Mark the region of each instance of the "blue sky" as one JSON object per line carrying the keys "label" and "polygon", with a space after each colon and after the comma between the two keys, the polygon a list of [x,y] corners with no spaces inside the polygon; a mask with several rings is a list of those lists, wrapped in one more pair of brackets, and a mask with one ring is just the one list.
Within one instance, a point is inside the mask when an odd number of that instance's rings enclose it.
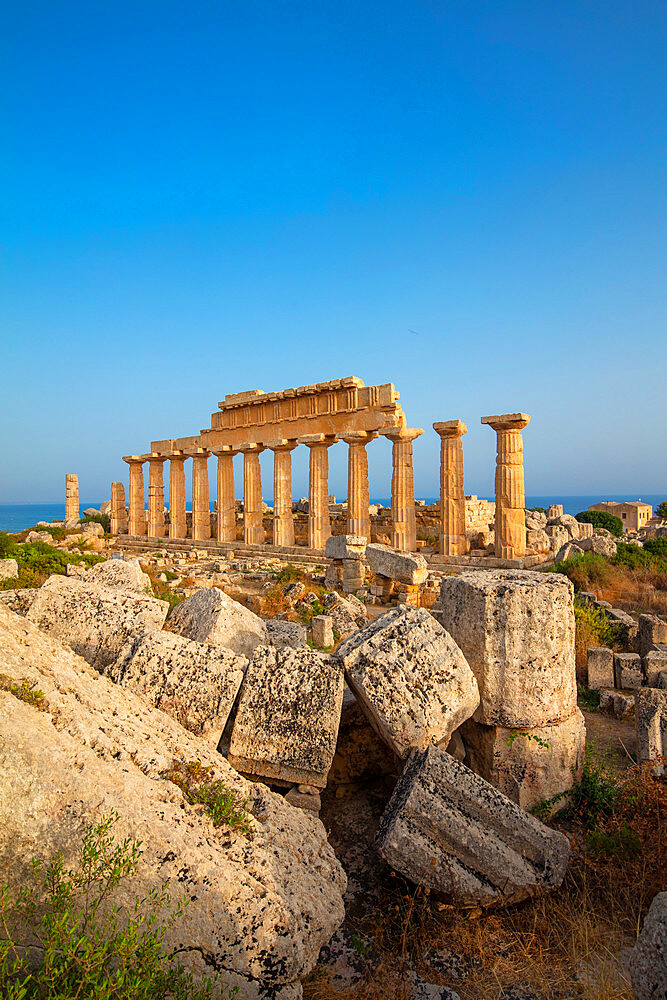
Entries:
{"label": "blue sky", "polygon": [[[61,499],[65,472],[79,472],[82,496],[103,497],[112,479],[127,478],[122,454],[147,451],[149,440],[196,433],[225,394],[249,388],[277,389],[352,374],[372,383],[395,382],[410,425],[427,429],[415,446],[416,493],[431,496],[438,488],[438,443],[433,420],[465,419],[466,492],[493,492],[494,434],[478,422],[483,414],[519,410],[533,414],[524,436],[527,493],[667,493],[667,346],[665,306],[665,6],[660,2],[313,2],[51,4],[26,2],[5,6],[0,16],[1,104],[0,252],[1,424],[0,502]],[[372,495],[389,494],[389,444],[379,440],[369,449]],[[345,445],[331,449],[331,491],[345,496]],[[295,494],[306,492],[307,456],[295,453]],[[270,458],[264,455],[265,494],[270,496]]]}

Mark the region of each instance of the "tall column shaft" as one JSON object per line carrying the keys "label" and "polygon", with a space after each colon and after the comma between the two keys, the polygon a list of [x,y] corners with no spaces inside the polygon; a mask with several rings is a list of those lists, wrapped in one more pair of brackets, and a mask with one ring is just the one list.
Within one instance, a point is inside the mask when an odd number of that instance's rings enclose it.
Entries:
{"label": "tall column shaft", "polygon": [[234,451],[216,452],[218,462],[217,467],[217,533],[218,541],[233,542],[236,538],[236,514],[233,461]]}
{"label": "tall column shaft", "polygon": [[368,459],[366,449],[367,443],[378,435],[364,432],[360,432],[344,436],[343,440],[348,444],[348,517],[347,528],[348,534],[365,537],[369,543],[371,538],[369,507]]}
{"label": "tall column shaft", "polygon": [[65,481],[66,494],[65,497],[65,521],[74,520],[78,520],[80,515],[79,504],[79,495],[78,474],[66,474]]}
{"label": "tall column shaft", "polygon": [[129,462],[129,480],[128,503],[129,514],[128,523],[128,531],[131,536],[142,536],[146,534],[146,525],[144,487],[143,462],[139,459]]}
{"label": "tall column shaft", "polygon": [[274,502],[273,525],[273,545],[293,547],[295,543],[294,525],[292,510],[292,458],[291,453],[297,444],[290,444],[275,446],[270,445],[274,455]]}
{"label": "tall column shaft", "polygon": [[522,412],[481,418],[481,423],[490,425],[497,433],[497,450],[495,484],[495,554],[502,559],[523,558],[526,549],[525,514],[525,497],[522,430],[530,422],[530,416]]}
{"label": "tall column shaft", "polygon": [[464,554],[469,550],[465,530],[465,505],[462,437],[467,431],[466,425],[458,420],[434,423],[434,428],[441,438],[440,466],[440,499],[441,531],[439,541],[440,554],[456,556]]}
{"label": "tall column shaft", "polygon": [[170,456],[169,506],[170,521],[169,528],[169,537],[173,539],[185,538],[187,534],[185,476],[184,463],[187,456],[181,455]]}
{"label": "tall column shaft", "polygon": [[211,535],[209,497],[208,460],[210,453],[206,452],[202,454],[193,454],[192,485],[192,536],[194,540],[202,540],[209,539]]}
{"label": "tall column shaft", "polygon": [[111,499],[110,528],[111,534],[118,534],[127,533],[128,529],[128,522],[125,498],[125,489],[123,483],[116,481],[111,484]]}
{"label": "tall column shaft", "polygon": [[165,536],[164,513],[163,458],[156,459],[150,458],[149,463],[148,509],[148,520],[147,533],[149,537],[161,537]]}
{"label": "tall column shaft", "polygon": [[401,551],[416,552],[416,521],[414,495],[413,450],[413,441],[424,432],[420,429],[398,428],[385,433],[392,442],[392,469],[391,508],[392,524],[391,543],[393,547]]}
{"label": "tall column shaft", "polygon": [[257,448],[252,450],[244,450],[244,540],[246,544],[264,544],[262,497],[261,472],[259,460],[259,455],[262,449]]}
{"label": "tall column shaft", "polygon": [[316,549],[324,549],[328,538],[331,534],[331,528],[329,510],[329,495],[328,478],[329,472],[328,449],[337,439],[333,436],[327,436],[321,433],[300,438],[301,442],[307,445],[310,451],[309,462],[309,504],[308,527],[308,547]]}

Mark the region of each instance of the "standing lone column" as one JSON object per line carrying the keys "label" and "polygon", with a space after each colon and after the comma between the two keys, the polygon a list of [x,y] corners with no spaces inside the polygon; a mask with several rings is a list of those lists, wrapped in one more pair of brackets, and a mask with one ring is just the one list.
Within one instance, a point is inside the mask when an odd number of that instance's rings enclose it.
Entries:
{"label": "standing lone column", "polygon": [[244,455],[244,543],[249,544],[264,544],[261,473],[259,455],[265,448],[256,444],[251,444],[240,449]]}
{"label": "standing lone column", "polygon": [[229,446],[224,446],[220,449],[216,449],[213,453],[217,458],[217,539],[221,542],[232,542],[236,540],[236,516],[234,478],[233,459],[236,452]]}
{"label": "standing lone column", "polygon": [[309,503],[308,526],[308,548],[321,549],[325,548],[327,538],[331,535],[329,508],[328,476],[329,472],[328,459],[328,448],[338,439],[334,436],[321,433],[302,437],[298,440],[310,449],[309,468]]}
{"label": "standing lone column", "polygon": [[416,552],[416,523],[414,493],[413,452],[413,441],[423,433],[423,429],[395,428],[382,433],[392,441],[392,467],[391,508],[392,524],[391,543],[393,547],[401,551]]}
{"label": "standing lone column", "polygon": [[149,466],[148,503],[148,527],[147,532],[149,537],[159,538],[165,536],[164,510],[163,462],[167,459],[161,456],[150,455],[148,458]]}
{"label": "standing lone column", "polygon": [[111,534],[126,534],[128,531],[128,522],[125,498],[125,489],[123,483],[117,481],[111,483],[111,497],[110,530]]}
{"label": "standing lone column", "polygon": [[66,494],[65,499],[65,521],[76,520],[78,521],[80,516],[79,505],[79,497],[78,474],[66,474],[65,481]]}
{"label": "standing lone column", "polygon": [[360,431],[351,433],[341,438],[349,445],[348,458],[348,513],[347,530],[348,534],[365,537],[369,543],[371,539],[369,509],[369,502],[368,459],[366,449],[367,443],[377,437],[377,433]]}
{"label": "standing lone column", "polygon": [[523,412],[482,417],[480,423],[489,425],[497,432],[497,453],[495,483],[495,555],[502,559],[522,558],[525,554],[526,548],[525,515],[525,490],[524,481],[522,429],[528,425],[531,417]]}
{"label": "standing lone column", "polygon": [[208,462],[211,453],[200,447],[188,453],[193,458],[192,481],[192,540],[205,540],[211,537],[209,497]]}
{"label": "standing lone column", "polygon": [[272,442],[266,446],[274,453],[274,502],[273,525],[273,545],[290,547],[295,545],[294,525],[292,511],[292,465],[291,452],[297,447],[297,442],[293,440],[281,439],[280,441]]}
{"label": "standing lone column", "polygon": [[184,463],[187,457],[181,450],[169,454],[170,466],[169,495],[169,538],[174,539],[186,538],[187,534],[185,479]]}
{"label": "standing lone column", "polygon": [[434,429],[441,439],[440,464],[440,499],[441,531],[439,539],[439,552],[444,555],[457,556],[467,554],[468,546],[465,530],[465,505],[462,437],[467,431],[467,425],[459,420],[451,420],[432,424]]}
{"label": "standing lone column", "polygon": [[144,491],[143,460],[142,456],[127,456],[122,459],[129,464],[129,480],[128,503],[129,512],[128,527],[129,536],[144,536],[146,532],[146,521]]}

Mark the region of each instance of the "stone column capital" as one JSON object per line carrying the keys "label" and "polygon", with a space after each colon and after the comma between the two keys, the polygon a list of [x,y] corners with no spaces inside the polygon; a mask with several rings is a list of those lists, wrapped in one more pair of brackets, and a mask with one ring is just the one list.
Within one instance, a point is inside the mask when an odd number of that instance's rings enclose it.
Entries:
{"label": "stone column capital", "polygon": [[290,452],[296,448],[299,442],[295,439],[278,439],[267,442],[264,446],[265,448],[274,452]]}
{"label": "stone column capital", "polygon": [[433,428],[441,438],[457,438],[462,436],[467,433],[467,425],[459,419],[445,421],[433,423]]}
{"label": "stone column capital", "polygon": [[239,450],[229,445],[223,445],[221,446],[213,447],[210,449],[210,453],[217,458],[229,456],[233,457],[237,454],[239,454]]}
{"label": "stone column capital", "polygon": [[298,443],[309,447],[324,446],[329,447],[334,444],[339,440],[337,436],[333,434],[328,435],[323,433],[317,433],[319,434],[305,435],[298,438]]}
{"label": "stone column capital", "polygon": [[393,442],[400,441],[404,441],[409,442],[413,441],[424,433],[424,429],[400,427],[396,427],[381,432],[382,434]]}
{"label": "stone column capital", "polygon": [[142,466],[146,460],[145,456],[133,455],[128,456],[123,456],[121,459],[129,465],[137,464]]}
{"label": "stone column capital", "polygon": [[164,454],[153,453],[145,456],[146,461],[154,464],[159,463],[161,464],[168,460],[168,456]]}
{"label": "stone column capital", "polygon": [[512,430],[520,431],[527,426],[531,418],[528,414],[518,412],[505,414],[486,416],[481,418],[481,423],[491,426],[497,432]]}
{"label": "stone column capital", "polygon": [[264,451],[266,447],[264,444],[260,444],[256,442],[238,446],[238,451],[244,454],[244,456],[250,454],[256,454],[258,455]]}
{"label": "stone column capital", "polygon": [[166,453],[165,457],[170,461],[177,461],[181,460],[183,461],[188,457],[182,450],[176,450],[171,452]]}
{"label": "stone column capital", "polygon": [[342,440],[349,445],[364,445],[375,439],[379,436],[379,432],[371,431],[353,431],[341,436],[341,440]]}
{"label": "stone column capital", "polygon": [[212,456],[209,450],[202,448],[195,448],[193,449],[184,450],[183,454],[187,457],[193,458],[194,459],[199,458],[203,459],[207,459]]}

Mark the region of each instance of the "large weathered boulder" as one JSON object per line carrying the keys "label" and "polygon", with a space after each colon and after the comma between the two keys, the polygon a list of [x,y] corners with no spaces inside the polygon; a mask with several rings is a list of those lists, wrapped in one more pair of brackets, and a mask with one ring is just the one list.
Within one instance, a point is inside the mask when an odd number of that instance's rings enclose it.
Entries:
{"label": "large weathered boulder", "polygon": [[221,646],[199,643],[175,634],[162,631],[143,635],[127,643],[114,663],[105,671],[112,680],[142,696],[155,706],[173,717],[187,729],[210,740],[216,748],[229,716],[248,664],[247,659]]}
{"label": "large weathered boulder", "polygon": [[458,644],[477,678],[481,700],[474,721],[510,728],[541,726],[571,718],[576,708],[574,596],[572,583],[564,575],[515,570],[467,571],[442,580],[440,597],[432,612]]}
{"label": "large weathered boulder", "polygon": [[635,1000],[664,1000],[667,995],[667,892],[661,892],[654,897],[637,941],[633,948],[625,950],[622,954],[623,961],[629,971]]}
{"label": "large weathered boulder", "polygon": [[373,543],[366,546],[366,559],[372,572],[381,576],[410,585],[419,585],[425,582],[428,574],[428,568],[425,558],[421,555],[402,552],[384,545]]}
{"label": "large weathered boulder", "polygon": [[[465,762],[477,773],[492,784],[525,810],[529,810],[542,801],[549,800],[570,789],[581,774],[586,737],[584,717],[578,708],[570,719],[551,725],[523,731],[483,725],[470,720],[463,725],[461,732],[466,750]],[[557,805],[565,806],[567,802],[563,798]]]}
{"label": "large weathered boulder", "polygon": [[12,558],[4,558],[0,560],[0,580],[10,579],[18,576],[18,564],[16,560]]}
{"label": "large weathered boulder", "polygon": [[98,669],[102,670],[114,661],[127,641],[145,632],[159,631],[163,626],[169,607],[166,602],[130,591],[111,588],[77,579],[54,575],[43,584],[25,616],[47,634],[67,645]]}
{"label": "large weathered boulder", "polygon": [[454,731],[473,714],[479,703],[479,693],[476,680],[462,652],[451,637],[427,610],[399,607],[386,612],[344,641],[335,653],[344,667],[348,684],[379,734],[399,757],[405,758],[412,749],[448,743]]}
{"label": "large weathered boulder", "polygon": [[327,538],[325,546],[325,553],[327,558],[336,560],[353,559],[362,560],[364,557],[367,545],[367,540],[364,536],[346,535],[332,535]]}
{"label": "large weathered boulder", "polygon": [[667,690],[652,688],[638,688],[635,693],[636,726],[638,755],[641,762],[647,762],[656,761],[654,771],[658,776],[667,773],[667,765],[663,762],[667,755]]}
{"label": "large weathered boulder", "polygon": [[229,749],[228,760],[236,769],[251,776],[257,775],[278,783],[296,784],[301,783],[323,788],[333,759],[341,711],[344,685],[342,666],[330,656],[310,649],[259,647],[254,652],[243,683]]}
{"label": "large weathered boulder", "polygon": [[361,601],[353,595],[343,597],[333,590],[323,598],[323,603],[327,616],[331,617],[333,626],[341,638],[345,638],[366,625],[368,621],[365,608]]}
{"label": "large weathered boulder", "polygon": [[564,835],[545,826],[446,752],[431,746],[427,750],[413,752],[396,786],[381,821],[377,837],[378,849],[387,862],[415,884],[448,895],[457,903],[487,903],[494,900],[520,898],[539,888],[553,888],[561,884],[569,860],[570,846]]}
{"label": "large weathered boulder", "polygon": [[[0,646],[3,672],[15,680],[26,679],[36,684],[48,700],[48,711],[42,712],[0,690],[0,879],[15,889],[25,884],[33,856],[48,862],[61,853],[67,865],[76,861],[85,827],[113,811],[118,813],[115,836],[141,840],[143,852],[136,876],[116,901],[131,906],[135,895],[146,896],[170,880],[172,898],[190,900],[183,916],[168,933],[164,946],[179,950],[181,962],[198,973],[214,967],[228,985],[239,987],[238,1000],[297,1000],[302,995],[298,980],[314,966],[320,949],[343,919],[345,876],[326,839],[325,827],[314,816],[293,808],[263,785],[250,783],[236,773],[213,749],[126,689],[117,686],[30,623],[0,606]],[[198,761],[242,803],[246,804],[251,837],[223,825],[216,827],[202,806],[188,804],[179,788],[161,775],[176,761]]]}
{"label": "large weathered boulder", "polygon": [[616,555],[617,549],[617,543],[611,536],[599,535],[594,535],[596,536],[580,538],[577,544],[584,552],[588,551],[602,555],[607,558],[612,558]]}
{"label": "large weathered boulder", "polygon": [[153,596],[151,581],[149,576],[142,571],[138,559],[131,559],[126,561],[118,559],[109,559],[86,570],[82,578],[87,582]]}
{"label": "large weathered boulder", "polygon": [[251,656],[256,646],[267,643],[267,629],[262,619],[217,588],[203,588],[175,607],[166,626],[168,630],[197,641],[220,644],[241,655]]}
{"label": "large weathered boulder", "polygon": [[269,644],[278,648],[290,647],[293,648],[303,648],[307,646],[307,634],[306,627],[296,622],[279,619],[270,619],[265,621],[268,639]]}

